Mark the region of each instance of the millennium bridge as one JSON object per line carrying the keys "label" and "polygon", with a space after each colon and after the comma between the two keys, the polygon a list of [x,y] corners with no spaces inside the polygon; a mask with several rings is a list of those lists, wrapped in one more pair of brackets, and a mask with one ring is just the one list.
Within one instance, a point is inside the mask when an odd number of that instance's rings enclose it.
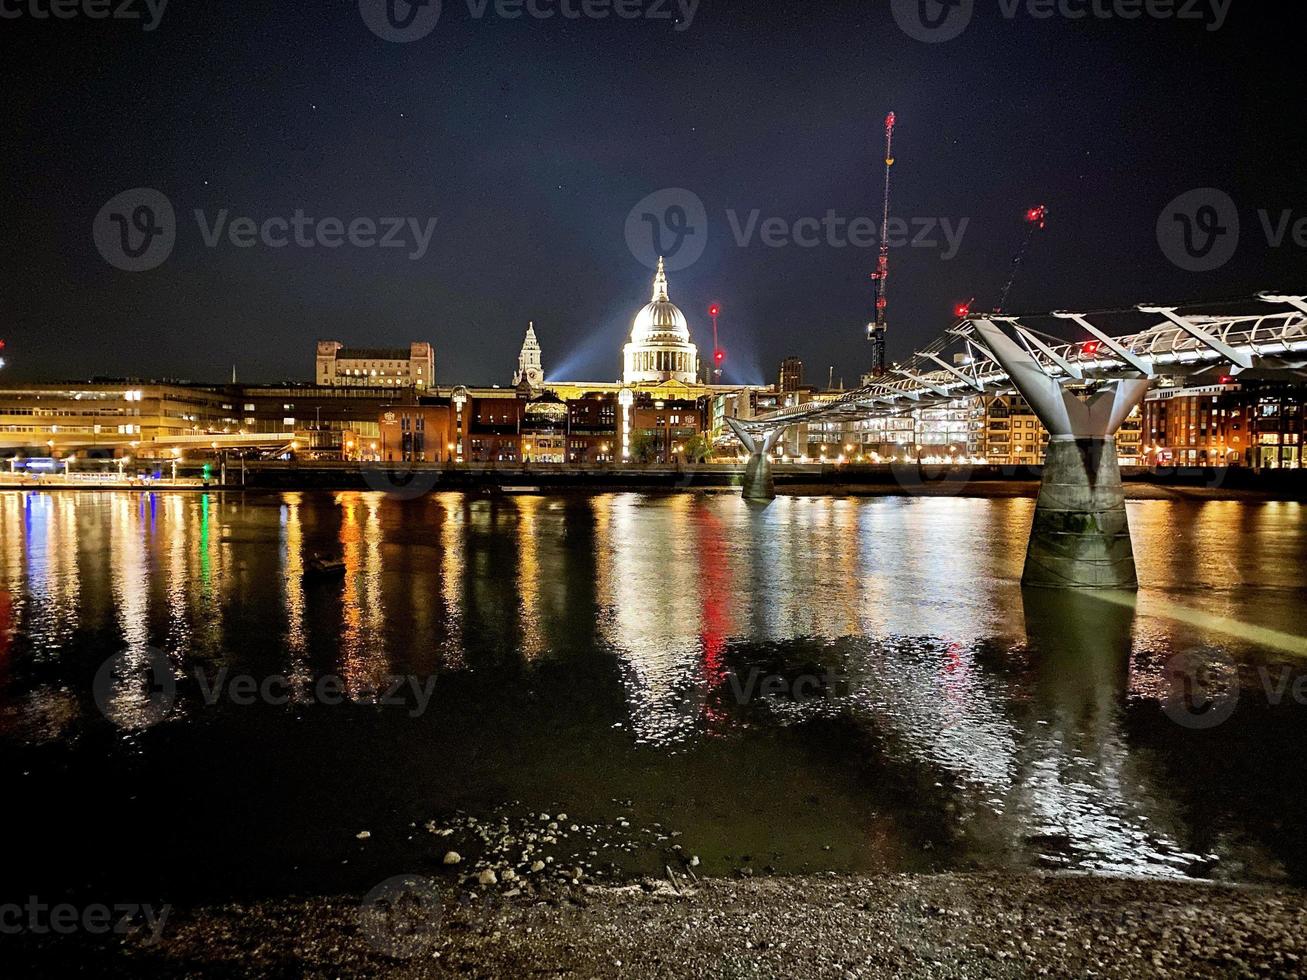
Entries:
{"label": "millennium bridge", "polygon": [[[1251,300],[1190,307],[1141,305],[1130,311],[1060,312],[1034,316],[973,315],[963,319],[904,364],[891,366],[885,375],[832,401],[803,404],[747,420],[727,419],[749,456],[742,490],[747,500],[769,500],[775,496],[770,457],[787,428],[800,423],[883,418],[979,395],[1021,394],[1051,435],[1022,578],[1025,585],[1061,588],[1137,589],[1138,585],[1116,447],[1116,434],[1159,377],[1197,379],[1204,375],[1238,376],[1246,372],[1300,372],[1307,367],[1307,296],[1263,293]],[[1033,322],[1068,321],[1088,336],[1072,344],[1033,327]],[[1123,333],[1104,325],[1125,315],[1148,318],[1146,329]]]}

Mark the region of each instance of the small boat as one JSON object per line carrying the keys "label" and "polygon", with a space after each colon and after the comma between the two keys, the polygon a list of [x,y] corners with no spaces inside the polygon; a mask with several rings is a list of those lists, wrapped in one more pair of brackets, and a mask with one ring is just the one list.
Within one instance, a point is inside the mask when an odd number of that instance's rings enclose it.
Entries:
{"label": "small boat", "polygon": [[532,486],[503,486],[500,491],[506,495],[522,495],[537,494],[541,493],[541,488]]}
{"label": "small boat", "polygon": [[326,580],[340,578],[346,574],[346,565],[343,559],[332,559],[316,556],[306,562],[303,578],[307,580]]}

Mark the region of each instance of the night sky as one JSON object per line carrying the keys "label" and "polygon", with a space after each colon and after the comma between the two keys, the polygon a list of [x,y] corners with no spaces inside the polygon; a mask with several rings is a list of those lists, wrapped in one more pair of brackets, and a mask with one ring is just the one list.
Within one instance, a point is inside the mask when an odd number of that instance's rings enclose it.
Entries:
{"label": "night sky", "polygon": [[[946,327],[958,299],[993,305],[1024,234],[1023,210],[1045,202],[1053,213],[1012,295],[1009,310],[1093,309],[1307,288],[1307,248],[1268,247],[1257,209],[1306,215],[1301,44],[1292,5],[1234,0],[1222,29],[1209,32],[1210,0],[1197,21],[1003,17],[999,0],[978,0],[968,30],[948,43],[921,43],[898,28],[889,2],[702,0],[691,21],[500,18],[492,5],[479,20],[463,0],[446,0],[436,29],[413,44],[386,43],[366,26],[357,0],[224,3],[171,0],[153,32],[139,21],[32,18],[26,0],[4,0],[23,15],[0,22],[4,86],[4,223],[0,326],[9,363],[0,381],[125,376],[223,381],[234,362],[242,380],[310,379],[314,340],[333,337],[353,346],[435,342],[440,383],[508,383],[528,319],[535,321],[551,379],[615,380],[632,316],[649,298],[652,273],[626,245],[627,216],[640,199],[663,188],[688,188],[707,206],[703,257],[669,278],[703,353],[711,346],[706,306],[720,301],[728,381],[772,381],[780,357],[795,352],[823,383],[829,364],[850,383],[867,367],[875,248],[737,246],[726,212],[784,218],[880,216],[884,114],[897,112],[894,215],[968,222],[960,250],[898,248],[892,257],[890,358],[904,357]],[[193,211],[213,220],[225,207],[231,217],[387,217],[438,218],[428,252],[414,261],[410,249],[206,246]],[[1210,185],[1227,191],[1238,204],[1243,232],[1237,256],[1219,272],[1189,273],[1170,263],[1157,243],[1158,216],[1177,194]],[[137,186],[160,190],[177,209],[176,248],[158,268],[129,274],[106,263],[92,239],[95,216],[113,196]]]}

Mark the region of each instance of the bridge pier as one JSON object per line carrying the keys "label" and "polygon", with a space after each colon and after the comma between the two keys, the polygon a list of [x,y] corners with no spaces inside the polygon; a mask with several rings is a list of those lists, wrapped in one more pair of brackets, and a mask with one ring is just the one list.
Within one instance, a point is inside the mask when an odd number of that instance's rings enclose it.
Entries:
{"label": "bridge pier", "polygon": [[1023,585],[1048,588],[1136,590],[1138,585],[1115,437],[1127,417],[1141,403],[1151,384],[1149,377],[1111,382],[1084,399],[1064,388],[1060,380],[1051,376],[1029,350],[1022,348],[990,320],[976,320],[976,332],[1051,435],[1023,576]]}
{"label": "bridge pier", "polygon": [[742,497],[747,500],[773,500],[776,496],[775,486],[770,458],[764,453],[752,453],[747,461],[742,487]]}
{"label": "bridge pier", "polygon": [[726,421],[749,454],[742,485],[742,495],[745,500],[758,501],[770,501],[776,497],[775,487],[770,456],[776,444],[783,436],[784,428],[773,430],[760,440],[750,433],[735,419],[727,418]]}
{"label": "bridge pier", "polygon": [[1022,584],[1045,588],[1137,589],[1138,583],[1114,436],[1101,439],[1054,438],[1050,441],[1028,548]]}

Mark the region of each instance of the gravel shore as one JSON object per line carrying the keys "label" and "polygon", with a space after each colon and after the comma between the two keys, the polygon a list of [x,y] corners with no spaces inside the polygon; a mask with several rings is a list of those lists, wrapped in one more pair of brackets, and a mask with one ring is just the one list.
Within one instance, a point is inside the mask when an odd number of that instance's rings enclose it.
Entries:
{"label": "gravel shore", "polygon": [[704,880],[648,881],[623,887],[579,887],[487,897],[443,894],[424,918],[367,920],[355,898],[285,901],[174,911],[158,944],[147,945],[143,933],[123,938],[7,936],[0,940],[0,972],[10,976],[43,975],[211,977],[243,976],[368,977],[808,977],[812,976],[1013,977],[1038,976],[1163,977],[1302,976],[1307,962],[1307,891],[1062,875],[985,873]]}

